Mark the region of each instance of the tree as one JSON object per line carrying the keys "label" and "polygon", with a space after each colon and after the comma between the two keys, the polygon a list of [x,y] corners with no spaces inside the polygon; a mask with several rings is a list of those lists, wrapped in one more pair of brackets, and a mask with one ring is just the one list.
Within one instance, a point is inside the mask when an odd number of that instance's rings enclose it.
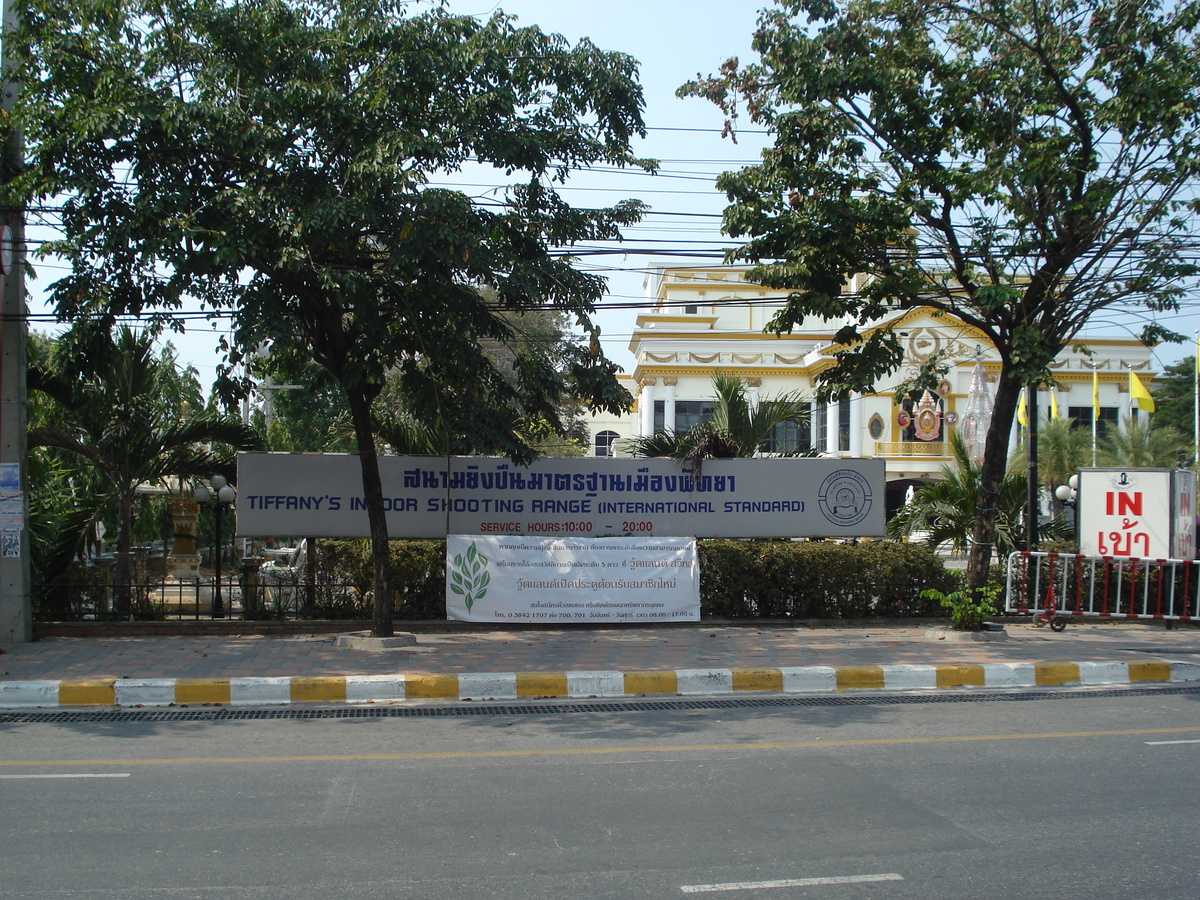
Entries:
{"label": "tree", "polygon": [[[734,376],[719,372],[713,375],[714,399],[710,414],[705,420],[683,433],[667,430],[629,439],[626,443],[632,455],[646,457],[668,457],[684,461],[698,474],[704,459],[748,458],[760,455],[769,445],[779,426],[787,424],[799,425],[808,422],[810,413],[809,402],[796,391],[752,403],[747,393],[745,383]],[[806,454],[809,449],[798,447],[777,455],[794,456]]]}
{"label": "tree", "polygon": [[1120,428],[1109,429],[1099,449],[1097,461],[1100,466],[1121,467],[1173,468],[1186,464],[1192,455],[1192,442],[1178,429],[1168,426],[1161,426],[1145,415],[1134,419],[1123,419]]}
{"label": "tree", "polygon": [[[954,553],[969,553],[971,529],[976,518],[982,467],[970,460],[967,445],[957,430],[951,433],[949,442],[955,463],[942,467],[940,480],[924,485],[915,491],[911,501],[902,506],[886,524],[887,535],[896,538],[922,533],[931,549],[948,543]],[[1003,558],[1022,546],[1022,517],[1026,499],[1025,474],[1016,468],[1005,473],[993,500],[996,508],[995,552]],[[1060,518],[1039,524],[1039,536],[1045,538],[1066,537],[1067,528]]]}
{"label": "tree", "polygon": [[[617,414],[632,402],[601,350],[591,315],[603,292],[603,278],[577,270],[564,250],[579,241],[612,239],[641,216],[642,204],[630,200],[606,209],[573,209],[557,189],[573,170],[593,164],[653,167],[631,155],[630,141],[644,132],[635,60],[517,25],[502,13],[482,22],[437,8],[410,16],[405,0],[128,0],[28,0],[14,49],[24,84],[16,115],[30,148],[26,171],[9,186],[18,201],[58,198],[64,237],[46,248],[68,259],[73,269],[52,291],[60,316],[173,311],[187,295],[230,312],[234,336],[229,363],[264,341],[305,351],[330,373],[344,392],[359,454],[375,570],[374,634],[391,635],[393,588],[371,410],[390,372],[400,379],[411,414],[471,436],[473,446],[524,462],[534,455],[520,424],[538,416],[559,430],[558,403],[568,395]],[[538,308],[560,310],[576,320],[589,339],[571,350],[564,372],[539,352],[518,352],[512,383],[483,350],[486,342],[513,343],[516,333],[504,314]],[[469,164],[494,167],[515,179],[501,196],[476,198],[437,184]]]}
{"label": "tree", "polygon": [[[1047,365],[1102,311],[1141,305],[1155,312],[1176,310],[1185,279],[1195,274],[1193,189],[1200,166],[1200,64],[1196,2],[1158,5],[1100,0],[781,0],[763,14],[753,42],[762,62],[743,67],[731,59],[717,76],[685,84],[680,93],[717,101],[733,123],[740,104],[775,136],[761,163],[717,179],[729,198],[723,229],[746,242],[727,255],[754,264],[751,280],[788,293],[769,329],[787,333],[807,316],[850,319],[837,335],[839,364],[818,377],[823,394],[868,389],[900,362],[899,338],[886,324],[900,311],[921,307],[951,315],[987,336],[1001,358],[993,414],[985,446],[968,567],[969,586],[984,585],[997,523],[991,496],[1002,488],[1008,438],[1022,385],[1050,383]],[[1172,336],[1155,316],[1142,337],[1149,342]]]}
{"label": "tree", "polygon": [[1163,373],[1155,379],[1152,391],[1155,403],[1154,422],[1156,427],[1171,426],[1183,434],[1194,436],[1195,428],[1196,356],[1190,356],[1177,363],[1166,366]]}
{"label": "tree", "polygon": [[[1061,511],[1061,503],[1055,495],[1056,488],[1066,483],[1080,468],[1091,464],[1091,438],[1090,431],[1078,426],[1071,419],[1059,418],[1046,420],[1040,423],[1038,434],[1038,474],[1041,486],[1050,494],[1052,507],[1056,517]],[[1023,439],[1009,461],[1008,467],[1010,472],[1018,472],[1023,479],[1027,476],[1029,454],[1026,439]]]}
{"label": "tree", "polygon": [[[118,614],[131,614],[131,556],[134,498],[139,485],[165,481],[168,477],[197,478],[219,472],[236,481],[232,457],[213,444],[224,444],[236,449],[261,449],[262,443],[256,432],[236,419],[197,409],[199,396],[195,379],[179,372],[172,348],[155,357],[153,332],[122,328],[113,335],[89,334],[60,348],[56,365],[30,369],[29,388],[53,399],[60,410],[53,423],[30,423],[29,447],[53,448],[74,457],[91,490],[102,500],[92,508],[98,513],[107,497],[118,503],[117,562],[114,577],[114,601]],[[191,398],[195,412],[190,415],[184,398]]]}

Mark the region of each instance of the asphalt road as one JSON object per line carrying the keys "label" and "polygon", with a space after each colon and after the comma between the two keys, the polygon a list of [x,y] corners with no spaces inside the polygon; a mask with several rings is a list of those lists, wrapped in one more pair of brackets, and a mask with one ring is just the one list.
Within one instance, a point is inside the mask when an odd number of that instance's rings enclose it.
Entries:
{"label": "asphalt road", "polygon": [[1087,695],[1060,690],[1056,699],[761,706],[467,717],[287,718],[214,721],[84,721],[0,724],[0,898],[476,898],[650,897],[859,898],[1194,898],[1199,893],[1195,862],[1196,802],[1200,795],[1200,689]]}

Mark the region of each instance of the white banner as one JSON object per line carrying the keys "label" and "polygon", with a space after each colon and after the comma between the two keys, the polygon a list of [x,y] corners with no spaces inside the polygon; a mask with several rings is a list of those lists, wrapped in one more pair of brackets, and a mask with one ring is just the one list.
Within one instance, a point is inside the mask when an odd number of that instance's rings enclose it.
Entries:
{"label": "white banner", "polygon": [[698,621],[700,617],[699,567],[695,540],[682,538],[539,539],[505,536],[448,535],[447,540],[447,619],[472,622],[545,623],[604,623]]}

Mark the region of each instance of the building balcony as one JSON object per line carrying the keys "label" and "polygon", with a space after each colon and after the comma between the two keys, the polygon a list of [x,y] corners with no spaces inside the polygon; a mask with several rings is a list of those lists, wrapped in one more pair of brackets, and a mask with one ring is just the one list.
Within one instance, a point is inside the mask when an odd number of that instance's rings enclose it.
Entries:
{"label": "building balcony", "polygon": [[951,456],[947,442],[937,442],[913,441],[909,442],[875,442],[875,457],[928,458],[946,458]]}

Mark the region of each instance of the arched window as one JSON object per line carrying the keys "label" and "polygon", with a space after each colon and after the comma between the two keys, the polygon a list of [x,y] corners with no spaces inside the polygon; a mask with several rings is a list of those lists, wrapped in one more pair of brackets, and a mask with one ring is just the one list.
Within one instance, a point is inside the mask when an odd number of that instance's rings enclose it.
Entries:
{"label": "arched window", "polygon": [[613,456],[613,445],[619,436],[617,432],[605,430],[596,434],[595,439],[595,451],[594,455],[597,457],[608,457]]}

